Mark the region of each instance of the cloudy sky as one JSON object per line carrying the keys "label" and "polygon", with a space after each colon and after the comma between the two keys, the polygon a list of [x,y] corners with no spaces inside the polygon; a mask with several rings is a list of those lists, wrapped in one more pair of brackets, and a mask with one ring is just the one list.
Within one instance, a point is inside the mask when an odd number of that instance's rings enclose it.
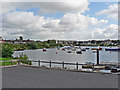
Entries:
{"label": "cloudy sky", "polygon": [[86,0],[82,0],[75,2],[74,1],[74,0],[70,2],[3,2],[2,5],[2,12],[0,12],[0,14],[2,17],[2,37],[5,39],[15,39],[20,37],[18,36],[23,36],[25,40],[26,39],[43,40],[51,39],[68,40],[82,40],[101,39],[118,39],[118,4],[114,2],[89,2]]}

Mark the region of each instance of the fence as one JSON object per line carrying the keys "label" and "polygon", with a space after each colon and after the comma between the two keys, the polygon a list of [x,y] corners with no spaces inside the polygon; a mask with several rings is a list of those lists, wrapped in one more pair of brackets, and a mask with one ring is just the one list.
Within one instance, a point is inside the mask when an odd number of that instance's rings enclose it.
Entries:
{"label": "fence", "polygon": [[13,65],[17,64],[19,60],[3,60],[5,61],[0,61],[0,66],[2,66]]}
{"label": "fence", "polygon": [[[74,63],[67,63],[63,61],[61,62],[48,61],[40,60],[37,61],[33,60],[26,60],[29,62],[37,62],[38,65],[36,65],[40,67],[41,65],[41,63],[48,63],[50,65],[48,65],[50,69],[52,67],[52,63],[53,64],[61,65],[61,68],[65,68],[65,65],[73,65],[77,68],[74,69],[78,70],[80,65],[83,66],[81,65],[86,65],[84,64],[79,64],[78,62]],[[94,63],[92,66],[93,68],[92,69],[94,70]],[[25,60],[21,60],[19,61],[23,61]]]}
{"label": "fence", "polygon": [[[1,62],[3,63],[3,66],[6,66],[6,63],[9,62],[9,65],[14,65],[14,62],[16,62],[16,64],[20,64],[22,62],[28,62],[24,64],[29,64],[29,62],[37,62],[37,63],[40,68],[42,62],[43,63],[48,63],[49,64],[49,68],[53,67],[52,66],[52,64],[57,64],[61,65],[61,68],[65,68],[65,65],[74,65],[76,68],[77,71],[79,69],[79,65],[81,65],[81,66],[86,64],[79,64],[78,62],[74,63],[58,62],[50,61],[37,60],[39,61],[31,60],[8,60],[6,61],[0,61]],[[94,63],[92,66],[93,68],[92,69],[94,70]]]}

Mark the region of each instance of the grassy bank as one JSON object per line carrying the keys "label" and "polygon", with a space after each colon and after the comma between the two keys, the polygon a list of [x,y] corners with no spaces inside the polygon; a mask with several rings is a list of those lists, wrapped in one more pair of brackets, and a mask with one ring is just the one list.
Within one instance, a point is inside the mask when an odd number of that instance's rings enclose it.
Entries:
{"label": "grassy bank", "polygon": [[[0,57],[0,61],[5,61],[5,65],[7,66],[8,65],[12,65],[10,64],[15,65],[17,64],[17,61],[10,62],[12,61],[9,61],[13,59],[9,58],[4,58]],[[4,66],[4,62],[0,62],[0,66]]]}
{"label": "grassy bank", "polygon": [[11,60],[11,58],[4,58],[0,57],[0,60],[4,60],[2,61],[7,60]]}

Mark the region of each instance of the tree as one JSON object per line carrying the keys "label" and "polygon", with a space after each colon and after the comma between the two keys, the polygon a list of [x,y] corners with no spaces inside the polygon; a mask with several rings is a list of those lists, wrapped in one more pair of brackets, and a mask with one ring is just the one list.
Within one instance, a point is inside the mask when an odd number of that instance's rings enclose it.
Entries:
{"label": "tree", "polygon": [[92,40],[91,43],[95,43],[95,40]]}
{"label": "tree", "polygon": [[8,58],[12,57],[13,52],[12,48],[6,45],[7,46],[3,45],[2,46],[2,57],[4,57]]}
{"label": "tree", "polygon": [[23,38],[24,37],[20,36],[20,40],[23,40]]}
{"label": "tree", "polygon": [[63,44],[59,43],[56,45],[59,47],[63,47]]}
{"label": "tree", "polygon": [[43,43],[43,46],[47,48],[49,48],[50,47],[48,43]]}
{"label": "tree", "polygon": [[38,47],[38,46],[36,42],[30,42],[32,43],[28,43],[27,46],[28,47],[30,48],[28,49],[37,49]]}

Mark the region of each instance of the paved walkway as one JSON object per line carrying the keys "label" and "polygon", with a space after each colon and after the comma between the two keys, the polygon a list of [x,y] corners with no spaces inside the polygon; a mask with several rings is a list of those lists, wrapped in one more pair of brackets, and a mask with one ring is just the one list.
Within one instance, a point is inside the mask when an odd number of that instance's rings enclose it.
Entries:
{"label": "paved walkway", "polygon": [[22,66],[19,66],[15,67],[7,67],[2,69],[2,76],[3,88],[117,88],[118,86],[118,75],[105,74],[95,73],[90,73],[78,72],[74,72],[62,70],[47,69],[41,68],[26,67]]}

